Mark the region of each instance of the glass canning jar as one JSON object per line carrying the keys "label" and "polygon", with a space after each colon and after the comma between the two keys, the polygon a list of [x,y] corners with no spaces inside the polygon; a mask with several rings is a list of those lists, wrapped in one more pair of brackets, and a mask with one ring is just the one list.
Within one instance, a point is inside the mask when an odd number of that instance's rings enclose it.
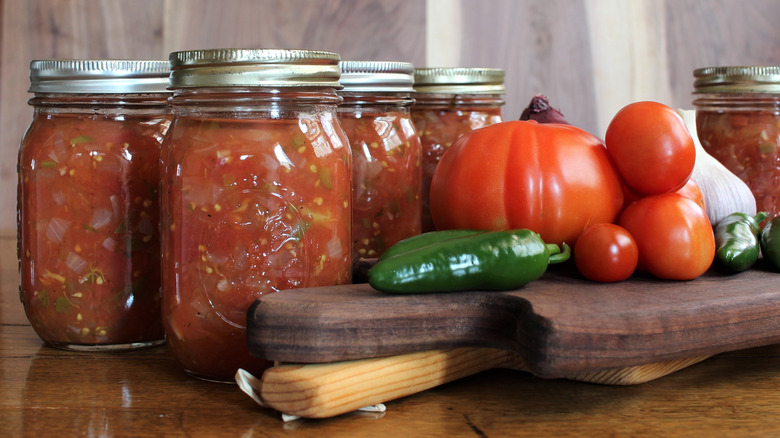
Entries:
{"label": "glass canning jar", "polygon": [[160,257],[158,189],[161,143],[172,119],[166,101],[170,94],[167,90],[169,69],[167,61],[125,60],[35,60],[30,63],[33,120],[21,143],[18,170],[18,244],[21,280],[20,293],[27,317],[38,335],[50,346],[75,350],[128,350],[164,343],[160,299]]}
{"label": "glass canning jar", "polygon": [[422,164],[423,173],[422,196],[422,232],[435,231],[435,226],[430,214],[429,205],[430,182],[436,167],[442,155],[460,136],[478,128],[503,121],[501,106],[505,103],[502,97],[505,92],[504,81],[505,72],[501,69],[456,67],[448,68],[417,68],[414,73],[415,102],[412,107],[412,118],[421,139],[423,155]]}
{"label": "glass canning jar", "polygon": [[780,66],[723,66],[696,69],[694,85],[696,120],[698,135],[704,149],[740,178],[748,185],[755,196],[758,210],[768,212],[769,219],[780,214]]}
{"label": "glass canning jar", "polygon": [[413,89],[413,64],[402,62],[342,61],[340,65],[342,90],[338,93],[345,99],[338,109],[339,118],[350,142],[353,160],[352,236],[353,244],[353,261],[363,258],[375,258],[382,254],[386,248],[403,239],[420,233],[421,213],[421,143],[411,119],[410,111]]}
{"label": "glass canning jar", "polygon": [[173,122],[166,138],[163,171],[163,314],[169,347],[188,374],[208,380],[232,381],[239,367],[259,376],[272,362],[251,356],[247,347],[246,319],[249,306],[260,296],[285,289],[350,283],[351,279],[351,153],[345,133],[337,119],[340,55],[328,52],[273,49],[218,49],[175,52],[170,55]]}

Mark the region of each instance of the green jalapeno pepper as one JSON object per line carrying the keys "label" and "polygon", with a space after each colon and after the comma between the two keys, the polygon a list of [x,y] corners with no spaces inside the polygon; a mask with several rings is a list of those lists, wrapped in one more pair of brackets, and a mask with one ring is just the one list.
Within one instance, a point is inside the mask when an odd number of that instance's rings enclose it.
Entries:
{"label": "green jalapeno pepper", "polygon": [[486,232],[483,230],[453,229],[455,230],[447,230],[433,231],[420,234],[404,239],[396,243],[386,250],[377,260],[381,261],[412,250],[415,250],[428,245],[438,243],[445,240],[473,235]]}
{"label": "green jalapeno pepper", "polygon": [[558,245],[545,243],[537,233],[526,229],[504,231],[488,231],[462,237],[447,239],[410,250],[378,262],[368,273],[369,282],[375,289],[390,293],[412,293],[445,292],[469,290],[509,290],[516,289],[540,277],[551,263],[560,263],[569,259],[571,250],[564,242],[562,250]]}
{"label": "green jalapeno pepper", "polygon": [[761,233],[760,240],[761,251],[764,259],[768,261],[771,268],[780,272],[780,216],[776,216],[765,225]]}
{"label": "green jalapeno pepper", "polygon": [[743,213],[736,212],[727,216],[716,225],[715,230],[716,253],[715,258],[718,266],[729,272],[741,272],[753,266],[759,258],[760,250],[759,236],[760,230],[759,223],[766,218],[767,212],[759,212],[753,217]]}

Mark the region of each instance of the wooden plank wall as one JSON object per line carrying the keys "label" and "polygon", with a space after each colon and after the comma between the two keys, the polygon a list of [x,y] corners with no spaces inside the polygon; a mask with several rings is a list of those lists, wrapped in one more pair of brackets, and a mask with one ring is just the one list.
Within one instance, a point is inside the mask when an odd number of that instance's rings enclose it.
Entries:
{"label": "wooden plank wall", "polygon": [[420,66],[479,66],[503,68],[507,71],[506,119],[516,118],[534,93],[545,93],[572,123],[602,137],[611,116],[622,106],[634,100],[654,99],[677,107],[691,107],[692,69],[709,65],[744,64],[780,64],[780,1],[774,0],[131,0],[0,0],[0,229],[15,227],[16,158],[19,144],[32,114],[27,102],[29,60],[43,58],[166,58],[171,51],[198,48],[235,47],[274,47],[323,49],[339,52],[344,59],[405,60]]}

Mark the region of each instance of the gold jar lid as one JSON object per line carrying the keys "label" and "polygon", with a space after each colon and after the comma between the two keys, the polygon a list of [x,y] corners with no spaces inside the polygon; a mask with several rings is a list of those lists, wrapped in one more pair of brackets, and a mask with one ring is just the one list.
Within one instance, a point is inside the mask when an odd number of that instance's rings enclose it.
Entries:
{"label": "gold jar lid", "polygon": [[168,93],[169,63],[163,60],[130,60],[108,59],[103,60],[61,59],[50,59],[48,60],[33,60],[30,64],[30,87],[28,91],[32,93],[99,94],[127,94]]}
{"label": "gold jar lid", "polygon": [[505,89],[504,83],[505,73],[503,69],[487,68],[447,67],[415,68],[414,77],[415,84],[414,88],[417,93],[450,94],[505,94]]}
{"label": "gold jar lid", "polygon": [[717,93],[739,93],[772,94],[780,93],[780,66],[719,66],[694,69],[694,94]]}
{"label": "gold jar lid", "polygon": [[340,89],[339,79],[340,75],[339,67],[340,55],[334,52],[287,49],[209,49],[172,52],[169,57],[171,71],[169,88],[174,89],[204,87],[330,87]]}

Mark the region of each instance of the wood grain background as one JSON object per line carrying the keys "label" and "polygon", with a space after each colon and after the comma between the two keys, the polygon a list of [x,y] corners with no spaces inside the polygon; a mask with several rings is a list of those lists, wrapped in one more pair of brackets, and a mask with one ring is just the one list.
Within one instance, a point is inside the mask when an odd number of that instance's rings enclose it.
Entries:
{"label": "wood grain background", "polygon": [[516,118],[533,95],[544,92],[573,124],[602,137],[611,116],[625,104],[638,100],[655,100],[677,107],[691,107],[692,69],[707,65],[780,64],[780,0],[130,0],[0,0],[0,228],[15,228],[16,168],[18,145],[30,121],[32,110],[26,103],[30,60],[44,58],[165,58],[173,50],[226,47],[274,47],[330,50],[340,53],[343,59],[402,60],[421,66],[472,66],[504,68],[507,72],[505,118]]}

